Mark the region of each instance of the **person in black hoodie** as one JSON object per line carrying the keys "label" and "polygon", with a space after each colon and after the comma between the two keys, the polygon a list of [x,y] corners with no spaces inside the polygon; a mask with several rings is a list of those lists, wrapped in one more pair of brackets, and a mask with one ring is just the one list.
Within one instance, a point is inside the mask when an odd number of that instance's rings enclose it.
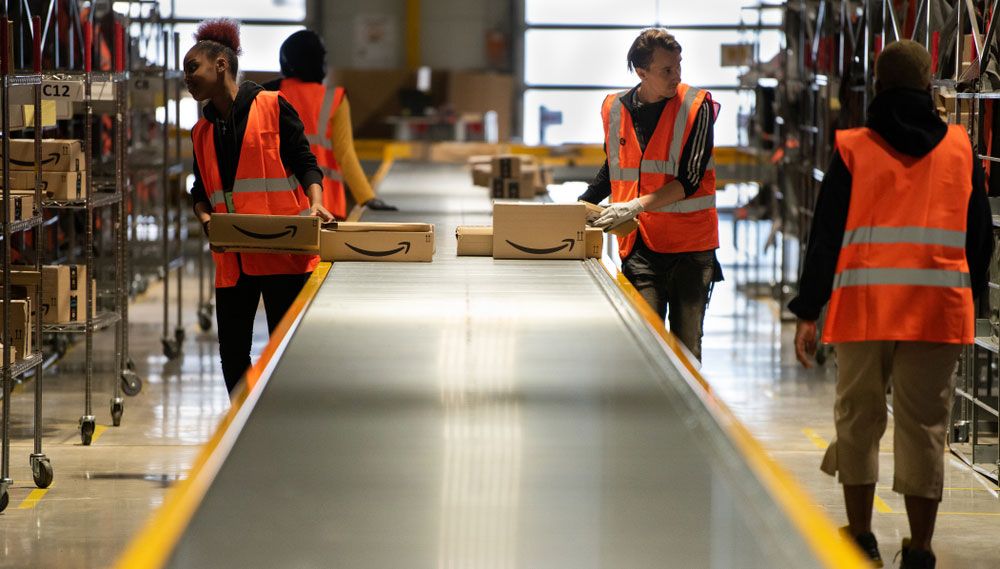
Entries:
{"label": "person in black hoodie", "polygon": [[935,567],[931,541],[943,484],[943,454],[953,390],[953,373],[962,344],[970,343],[974,317],[972,303],[985,287],[992,248],[992,224],[982,167],[961,127],[948,127],[936,114],[930,92],[930,56],[920,44],[905,40],[888,45],[876,62],[876,96],[871,104],[866,128],[838,132],[836,148],[819,193],[797,296],[788,307],[798,318],[795,345],[797,358],[807,369],[817,347],[817,322],[826,303],[831,301],[823,339],[837,346],[838,376],[835,415],[837,437],[823,458],[822,471],[838,476],[843,485],[849,527],[845,529],[870,558],[882,567],[877,541],[871,531],[872,508],[878,472],[878,443],[886,427],[886,392],[889,380],[893,388],[895,457],[894,490],[904,495],[911,533],[902,548],[903,568]]}
{"label": "person in black hoodie", "polygon": [[[195,35],[196,43],[184,58],[185,83],[196,101],[207,101],[203,110],[204,117],[192,131],[195,151],[194,170],[195,180],[191,191],[195,213],[208,236],[211,232],[212,212],[296,215],[302,213],[330,221],[333,217],[322,205],[322,173],[309,147],[302,123],[293,107],[278,95],[266,92],[253,82],[236,83],[240,47],[238,23],[231,20],[209,20],[202,24]],[[227,388],[231,395],[250,365],[253,325],[259,301],[263,298],[269,330],[273,332],[305,284],[318,260],[318,256],[257,253],[229,253],[213,250],[216,267],[216,308],[222,370]],[[272,132],[272,116],[277,112],[277,133]],[[276,141],[278,148],[277,157],[270,153]]]}

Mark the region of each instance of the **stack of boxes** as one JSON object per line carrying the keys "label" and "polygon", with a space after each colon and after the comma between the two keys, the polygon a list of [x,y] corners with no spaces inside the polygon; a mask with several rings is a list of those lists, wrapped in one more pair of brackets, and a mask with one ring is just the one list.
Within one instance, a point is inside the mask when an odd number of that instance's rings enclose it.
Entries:
{"label": "stack of boxes", "polygon": [[474,185],[488,188],[493,199],[531,200],[537,195],[546,193],[548,184],[552,183],[551,171],[540,164],[534,156],[506,154],[491,156],[473,156],[468,160],[472,171],[472,180]]}
{"label": "stack of boxes", "polygon": [[[80,140],[62,139],[46,139],[42,141],[41,155],[42,177],[42,192],[46,199],[61,201],[83,200],[86,196],[86,175],[83,151]],[[33,197],[35,184],[35,145],[33,139],[11,139],[11,192],[24,199]]]}
{"label": "stack of boxes", "polygon": [[[40,283],[40,273],[33,270],[12,270],[9,295],[11,299],[10,314],[10,330],[12,341],[12,352],[11,361],[17,361],[31,354],[35,343],[37,339],[33,338],[34,324],[39,304],[38,293],[38,287]],[[3,314],[0,312],[0,327],[3,323]],[[4,301],[0,299],[0,310]],[[0,287],[0,295],[4,291]]]}

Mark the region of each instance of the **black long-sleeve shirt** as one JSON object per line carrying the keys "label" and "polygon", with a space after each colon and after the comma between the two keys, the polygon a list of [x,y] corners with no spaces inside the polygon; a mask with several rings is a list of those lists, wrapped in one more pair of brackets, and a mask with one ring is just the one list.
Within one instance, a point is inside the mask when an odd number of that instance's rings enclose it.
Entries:
{"label": "black long-sleeve shirt", "polygon": [[[693,195],[698,189],[712,155],[714,144],[713,128],[714,118],[713,102],[707,96],[697,114],[691,134],[683,148],[677,178],[684,188],[686,198]],[[658,125],[661,115],[670,98],[654,103],[643,104],[639,101],[636,87],[619,97],[625,109],[630,113],[640,148],[644,151],[647,143]],[[596,204],[610,196],[611,190],[608,163],[606,159],[595,179],[578,199]]]}
{"label": "black long-sleeve shirt", "polygon": [[[241,84],[229,117],[222,117],[210,102],[203,109],[204,117],[214,124],[215,147],[223,188],[232,189],[240,156],[251,104],[258,93],[264,89],[259,85],[249,81]],[[279,116],[280,158],[286,170],[294,174],[303,188],[315,183],[321,185],[323,175],[309,146],[302,123],[292,105],[279,95]],[[191,193],[194,204],[205,203],[210,211],[213,209],[206,193],[196,158],[193,166],[195,178]]]}
{"label": "black long-sleeve shirt", "polygon": [[[848,218],[852,184],[852,176],[838,152],[834,152],[830,165],[824,177],[818,197],[799,283],[798,296],[789,303],[789,310],[801,319],[815,321],[832,295],[834,278]],[[911,154],[932,149],[944,135],[944,125],[932,112],[929,94],[917,92],[889,93],[873,102],[871,113],[875,113],[869,125],[899,150]],[[977,156],[973,155],[972,189],[967,212],[966,256],[969,267],[973,294],[977,298],[987,284],[989,262],[993,251],[992,228],[992,216],[987,197],[984,172]]]}

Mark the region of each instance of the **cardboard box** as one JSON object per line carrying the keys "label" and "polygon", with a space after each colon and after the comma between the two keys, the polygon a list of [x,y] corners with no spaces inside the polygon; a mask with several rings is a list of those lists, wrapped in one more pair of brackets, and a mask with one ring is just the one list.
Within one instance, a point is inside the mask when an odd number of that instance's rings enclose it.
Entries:
{"label": "cardboard box", "polygon": [[499,259],[583,259],[586,253],[585,236],[586,208],[581,204],[501,203],[495,203],[493,210],[494,233],[493,244],[493,257]]}
{"label": "cardboard box", "polygon": [[[62,201],[84,199],[86,195],[86,171],[60,172],[48,172],[42,171],[42,188],[43,195],[48,199],[58,200]],[[34,192],[35,176],[34,171],[26,170],[17,171],[11,170],[11,192]]]}
{"label": "cardboard box", "polygon": [[434,225],[430,224],[412,223],[387,223],[339,222],[334,228],[321,230],[321,259],[325,261],[424,262],[431,262],[435,251]]}
{"label": "cardboard box", "polygon": [[490,183],[491,195],[493,199],[531,200],[536,194],[532,177],[528,177],[527,179],[517,178],[512,179],[508,178],[492,178]]}
{"label": "cardboard box", "polygon": [[[12,300],[10,304],[10,332],[12,339],[12,345],[16,350],[20,358],[32,353],[30,309],[28,300]],[[0,327],[3,323],[3,301],[0,299]],[[2,328],[0,328],[0,339],[2,339]]]}
{"label": "cardboard box", "polygon": [[[456,237],[458,245],[457,256],[492,256],[493,226],[457,226],[456,231]],[[587,227],[585,231],[586,258],[601,258],[604,242],[604,232],[598,228]]]}
{"label": "cardboard box", "polygon": [[491,168],[493,177],[508,178],[516,178],[520,177],[522,163],[520,157],[515,155],[499,155],[493,157],[491,161]]}
{"label": "cardboard box", "polygon": [[[59,265],[57,266],[44,266],[41,273],[43,297],[41,307],[43,322],[53,324],[85,321],[86,287],[86,265]],[[96,308],[96,287],[94,296]]]}
{"label": "cardboard box", "polygon": [[[76,171],[84,169],[84,155],[82,151],[81,141],[70,139],[43,139],[41,153],[42,171],[57,171],[61,172]],[[12,139],[10,144],[11,150],[11,168],[17,170],[31,170],[35,168],[34,139]]]}
{"label": "cardboard box", "polygon": [[587,227],[585,231],[585,238],[586,254],[587,258],[601,258],[604,245],[604,237],[605,233],[600,228]]}
{"label": "cardboard box", "polygon": [[[21,300],[28,300],[31,311],[30,315],[33,322],[37,315],[37,309],[41,304],[38,293],[38,288],[41,283],[41,272],[32,269],[27,267],[21,268],[12,268],[11,275],[11,290],[10,294],[12,299]],[[0,285],[0,294],[1,296],[4,288]]]}
{"label": "cardboard box", "polygon": [[[34,195],[19,193],[11,194],[11,207],[9,212],[8,221],[13,222],[31,218],[34,212]],[[3,208],[3,200],[0,196],[0,208]],[[0,209],[0,216],[2,216],[2,209]]]}
{"label": "cardboard box", "polygon": [[[16,361],[18,356],[16,347],[12,346],[10,349],[8,364],[14,364]],[[0,353],[2,353],[3,345],[4,344],[0,343]]]}
{"label": "cardboard box", "polygon": [[320,248],[320,218],[313,216],[290,216],[239,214],[217,214],[211,215],[210,230],[210,241],[213,246],[222,247],[231,252],[269,252],[307,254],[317,254]]}
{"label": "cardboard box", "polygon": [[473,185],[482,187],[491,188],[492,172],[492,167],[488,164],[473,164],[471,167]]}
{"label": "cardboard box", "polygon": [[492,226],[458,226],[456,229],[457,251],[457,256],[492,256],[493,238],[493,230]]}
{"label": "cardboard box", "polygon": [[[638,229],[638,222],[633,219],[614,228],[607,232],[617,236],[625,237]],[[587,211],[587,218],[588,224],[596,220],[604,211],[604,207],[586,202],[578,201],[586,207]]]}

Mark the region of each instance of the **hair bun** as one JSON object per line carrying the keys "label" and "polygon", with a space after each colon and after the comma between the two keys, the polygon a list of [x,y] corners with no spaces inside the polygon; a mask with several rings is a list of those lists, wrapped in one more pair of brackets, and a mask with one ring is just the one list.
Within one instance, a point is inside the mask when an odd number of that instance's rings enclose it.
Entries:
{"label": "hair bun", "polygon": [[206,20],[200,24],[194,36],[195,42],[208,41],[215,42],[229,48],[238,55],[241,54],[240,31],[240,26],[239,22],[233,19],[221,18]]}

